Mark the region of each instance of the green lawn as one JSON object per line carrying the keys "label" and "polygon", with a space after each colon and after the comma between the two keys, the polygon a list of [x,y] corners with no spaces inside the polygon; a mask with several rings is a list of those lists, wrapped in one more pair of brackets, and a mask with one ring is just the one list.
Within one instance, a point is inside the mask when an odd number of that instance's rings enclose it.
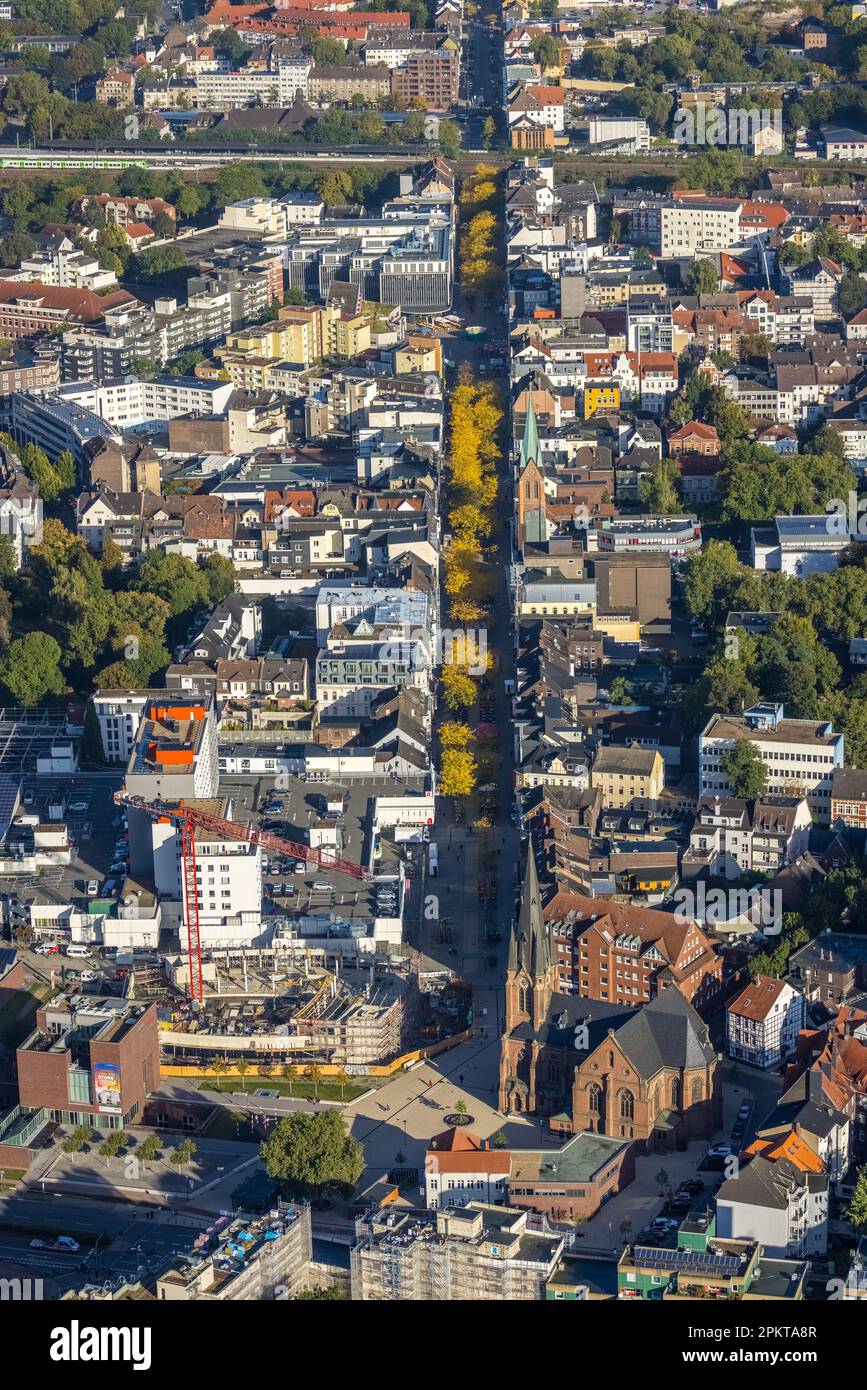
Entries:
{"label": "green lawn", "polygon": [[320,1100],[351,1101],[369,1089],[369,1084],[348,1083],[342,1088],[332,1082],[324,1080],[315,1088],[310,1080],[303,1078],[289,1081],[281,1077],[215,1077],[197,1082],[199,1089],[217,1090],[223,1092],[242,1092],[250,1094],[262,1089],[271,1091],[282,1097],[309,1099],[316,1095]]}
{"label": "green lawn", "polygon": [[208,1122],[202,1132],[202,1137],[209,1139],[257,1143],[258,1141],[251,1133],[248,1115],[243,1112],[218,1109]]}

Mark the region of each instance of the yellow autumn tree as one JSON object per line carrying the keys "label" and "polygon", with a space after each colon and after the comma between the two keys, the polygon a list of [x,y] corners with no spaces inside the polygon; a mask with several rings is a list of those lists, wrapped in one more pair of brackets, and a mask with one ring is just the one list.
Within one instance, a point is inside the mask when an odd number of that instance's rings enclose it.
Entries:
{"label": "yellow autumn tree", "polygon": [[441,678],[444,701],[450,710],[464,709],[473,705],[476,699],[477,689],[475,681],[460,668],[453,665],[445,665],[441,672]]}
{"label": "yellow autumn tree", "polygon": [[466,748],[472,739],[472,730],[468,724],[458,721],[446,721],[440,728],[440,740],[443,748]]}
{"label": "yellow autumn tree", "polygon": [[442,754],[440,765],[440,793],[454,798],[467,797],[472,793],[476,785],[476,776],[477,770],[475,761],[471,754],[465,750],[447,749]]}

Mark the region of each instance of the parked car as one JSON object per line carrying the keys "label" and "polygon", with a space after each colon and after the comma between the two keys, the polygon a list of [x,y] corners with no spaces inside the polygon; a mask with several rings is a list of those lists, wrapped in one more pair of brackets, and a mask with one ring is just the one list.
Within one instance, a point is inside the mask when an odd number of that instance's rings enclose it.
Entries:
{"label": "parked car", "polygon": [[24,792],[23,799],[23,803],[25,806],[29,806],[33,804],[35,799],[35,792],[31,789],[29,789]]}
{"label": "parked car", "polygon": [[99,978],[98,972],[91,970],[85,970],[80,973],[79,979],[82,984],[91,983]]}
{"label": "parked car", "polygon": [[96,880],[91,879],[87,881],[85,890],[87,897],[93,897],[97,896],[99,890],[99,886]]}
{"label": "parked car", "polygon": [[737,1117],[738,1121],[746,1121],[749,1117],[752,1108],[749,1103],[745,1103],[740,1106]]}

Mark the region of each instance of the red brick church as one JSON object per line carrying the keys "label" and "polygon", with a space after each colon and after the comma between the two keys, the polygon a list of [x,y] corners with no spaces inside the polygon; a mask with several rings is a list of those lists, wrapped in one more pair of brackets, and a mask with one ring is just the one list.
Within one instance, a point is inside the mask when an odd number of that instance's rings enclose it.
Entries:
{"label": "red brick church", "polygon": [[528,855],[520,915],[510,943],[506,982],[505,1026],[500,1065],[499,1108],[505,1113],[529,1113],[547,1117],[550,1128],[566,1133],[588,1131],[636,1141],[646,1149],[670,1149],[696,1138],[707,1138],[719,1128],[721,1116],[717,1055],[708,1039],[707,1026],[677,988],[668,987],[639,1009],[558,993],[557,966],[551,951],[550,931],[545,923],[533,852]]}

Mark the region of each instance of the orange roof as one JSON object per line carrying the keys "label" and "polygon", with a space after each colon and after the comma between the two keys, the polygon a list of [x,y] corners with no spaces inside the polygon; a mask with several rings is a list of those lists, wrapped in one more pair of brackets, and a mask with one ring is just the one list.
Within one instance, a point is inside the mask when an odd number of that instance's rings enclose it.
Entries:
{"label": "orange roof", "polygon": [[786,986],[782,980],[758,974],[747,986],[727,1007],[727,1012],[741,1017],[760,1022],[766,1018]]}
{"label": "orange roof", "polygon": [[444,1173],[473,1173],[480,1172],[509,1174],[511,1165],[511,1155],[506,1151],[491,1150],[467,1152],[442,1152],[429,1150],[426,1161],[433,1171]]}
{"label": "orange roof", "polygon": [[439,1151],[471,1151],[482,1151],[484,1147],[484,1141],[464,1127],[455,1127],[442,1132],[432,1138],[428,1149]]}
{"label": "orange roof", "polygon": [[693,420],[672,431],[668,436],[668,440],[678,440],[697,435],[702,438],[714,441],[718,439],[718,432],[714,426]]}
{"label": "orange roof", "polygon": [[565,99],[565,88],[558,86],[534,86],[528,89],[528,90],[536,99],[541,105],[560,105],[564,103]]}
{"label": "orange roof", "polygon": [[746,200],[742,203],[741,220],[753,224],[760,224],[768,227],[777,228],[784,224],[789,218],[789,214],[784,206],[777,203]]}
{"label": "orange roof", "polygon": [[760,1156],[769,1161],[776,1161],[782,1158],[786,1159],[802,1172],[820,1174],[825,1171],[822,1161],[795,1131],[791,1130],[784,1138],[757,1139],[747,1148],[747,1153]]}

